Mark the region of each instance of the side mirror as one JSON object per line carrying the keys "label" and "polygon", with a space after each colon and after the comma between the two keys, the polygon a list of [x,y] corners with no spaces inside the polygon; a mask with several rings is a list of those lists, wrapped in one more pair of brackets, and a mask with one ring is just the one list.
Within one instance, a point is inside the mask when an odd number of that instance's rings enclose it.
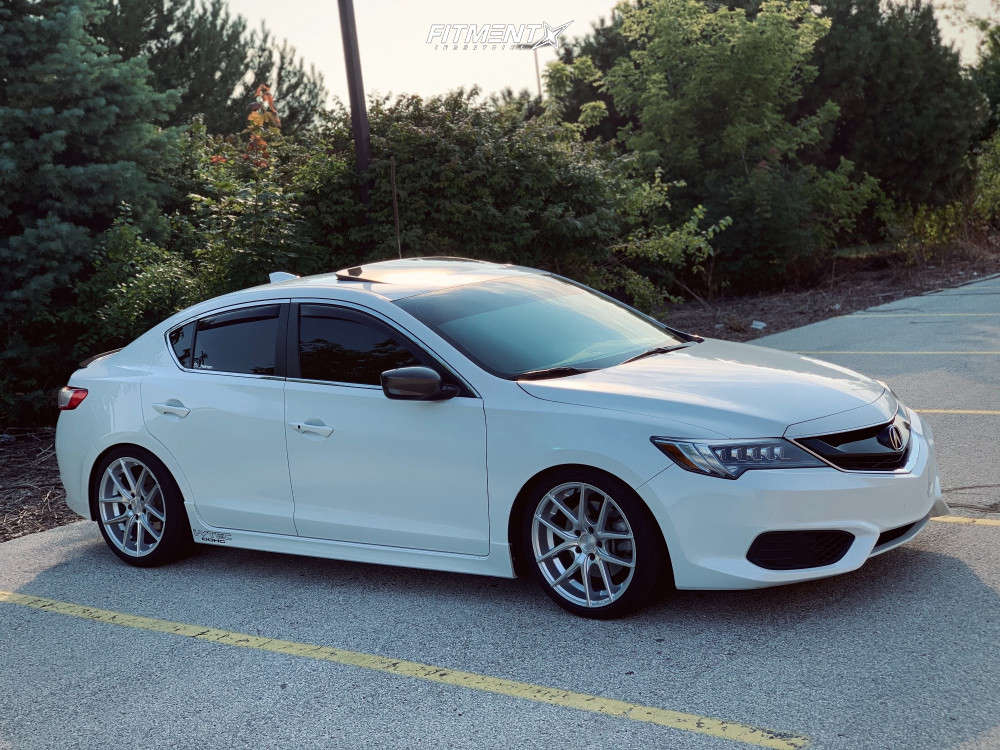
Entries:
{"label": "side mirror", "polygon": [[391,399],[414,400],[440,400],[452,398],[458,394],[458,389],[452,385],[443,384],[439,373],[429,367],[419,366],[411,366],[386,371],[381,374],[382,387],[386,396]]}

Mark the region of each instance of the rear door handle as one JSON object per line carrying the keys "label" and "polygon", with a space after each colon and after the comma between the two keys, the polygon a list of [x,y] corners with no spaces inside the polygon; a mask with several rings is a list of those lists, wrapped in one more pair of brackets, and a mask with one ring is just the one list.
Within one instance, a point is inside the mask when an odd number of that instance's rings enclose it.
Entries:
{"label": "rear door handle", "polygon": [[178,401],[173,399],[165,403],[155,403],[151,405],[156,411],[162,414],[168,414],[177,416],[182,418],[187,416],[191,410]]}
{"label": "rear door handle", "polygon": [[334,428],[321,423],[297,422],[292,422],[288,424],[298,432],[316,434],[325,437],[329,437],[334,430]]}

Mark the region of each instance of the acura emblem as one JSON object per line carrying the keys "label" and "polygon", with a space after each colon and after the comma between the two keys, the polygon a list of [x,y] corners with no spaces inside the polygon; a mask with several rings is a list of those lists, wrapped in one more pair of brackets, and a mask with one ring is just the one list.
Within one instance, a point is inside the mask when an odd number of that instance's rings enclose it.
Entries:
{"label": "acura emblem", "polygon": [[897,452],[903,450],[903,437],[901,431],[897,425],[894,424],[889,427],[887,436],[891,448]]}

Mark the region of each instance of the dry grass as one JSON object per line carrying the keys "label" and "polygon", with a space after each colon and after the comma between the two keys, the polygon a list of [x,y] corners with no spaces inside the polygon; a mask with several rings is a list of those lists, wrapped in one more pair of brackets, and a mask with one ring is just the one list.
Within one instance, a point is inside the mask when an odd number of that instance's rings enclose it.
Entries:
{"label": "dry grass", "polygon": [[46,428],[38,430],[8,429],[0,431],[0,542],[65,524],[80,518],[64,504],[65,493],[59,480],[54,447],[54,429]]}

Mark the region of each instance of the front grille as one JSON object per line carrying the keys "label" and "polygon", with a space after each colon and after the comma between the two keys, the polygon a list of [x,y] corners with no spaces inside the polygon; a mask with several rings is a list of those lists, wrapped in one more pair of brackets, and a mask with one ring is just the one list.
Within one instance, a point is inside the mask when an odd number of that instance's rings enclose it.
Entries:
{"label": "front grille", "polygon": [[797,439],[796,442],[841,469],[855,471],[893,471],[905,465],[910,451],[910,426],[901,409],[893,420],[876,426],[841,433]]}
{"label": "front grille", "polygon": [[918,522],[912,522],[912,523],[882,532],[877,539],[875,547],[876,548],[889,543],[907,534]]}
{"label": "front grille", "polygon": [[838,530],[818,530],[816,531],[775,531],[762,533],[754,540],[747,553],[747,560],[761,567],[772,570],[789,570],[820,567],[836,563],[844,557],[856,537],[849,532]]}

